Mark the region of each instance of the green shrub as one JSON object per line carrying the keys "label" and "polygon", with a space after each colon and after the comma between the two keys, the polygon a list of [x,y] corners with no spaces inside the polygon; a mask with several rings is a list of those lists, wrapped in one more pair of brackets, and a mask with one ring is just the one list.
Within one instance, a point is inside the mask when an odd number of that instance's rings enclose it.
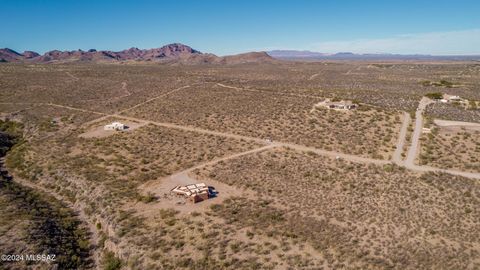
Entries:
{"label": "green shrub", "polygon": [[441,99],[443,98],[443,94],[439,92],[430,92],[432,93],[427,93],[425,96],[432,99]]}
{"label": "green shrub", "polygon": [[105,252],[103,257],[102,264],[104,270],[116,270],[121,268],[122,266],[122,261],[118,258],[117,258],[113,252],[109,251],[108,251],[106,252]]}
{"label": "green shrub", "polygon": [[147,203],[151,203],[152,202],[157,200],[155,199],[157,199],[153,193],[148,193],[148,194],[144,196],[140,195],[137,198],[137,200],[147,204]]}

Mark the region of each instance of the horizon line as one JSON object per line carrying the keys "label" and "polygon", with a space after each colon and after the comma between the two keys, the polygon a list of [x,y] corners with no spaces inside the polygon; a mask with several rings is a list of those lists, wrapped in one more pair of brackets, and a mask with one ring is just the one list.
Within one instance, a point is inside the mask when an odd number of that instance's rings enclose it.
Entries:
{"label": "horizon line", "polygon": [[[11,50],[19,54],[22,54],[28,51],[37,53],[43,55],[49,52],[55,51],[68,52],[80,51],[87,52],[91,50],[100,51],[118,52],[135,48],[141,50],[146,50],[155,49],[174,44],[180,44],[191,48],[203,54],[213,54],[218,56],[222,56],[235,55],[254,52],[264,52],[266,53],[278,51],[279,52],[306,52],[318,54],[323,54],[321,56],[333,56],[339,54],[366,55],[371,55],[412,56],[421,56],[444,57],[467,56],[480,56],[480,53],[462,54],[443,54],[421,53],[401,53],[379,52],[362,52],[340,51],[335,52],[331,53],[305,49],[281,49],[277,48],[265,49],[257,49],[245,51],[240,52],[231,54],[218,54],[204,51],[196,49],[196,48],[181,42],[175,42],[171,43],[168,43],[159,47],[141,48],[134,46],[120,50],[100,49],[93,48],[85,49],[80,48],[76,49],[58,49],[58,48],[45,51],[25,50],[22,52],[18,50],[7,47],[1,48],[2,50],[6,49]],[[290,57],[293,58],[312,58],[312,56],[303,57],[295,56]],[[289,58],[288,56],[283,58]]]}

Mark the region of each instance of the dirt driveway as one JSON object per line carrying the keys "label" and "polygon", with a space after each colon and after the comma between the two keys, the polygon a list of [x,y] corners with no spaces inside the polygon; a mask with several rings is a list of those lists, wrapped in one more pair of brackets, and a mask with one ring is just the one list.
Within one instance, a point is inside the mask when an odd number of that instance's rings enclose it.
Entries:
{"label": "dirt driveway", "polygon": [[459,131],[462,129],[474,131],[480,131],[480,123],[469,122],[453,121],[436,119],[435,118],[434,123],[438,126],[447,129],[455,131]]}

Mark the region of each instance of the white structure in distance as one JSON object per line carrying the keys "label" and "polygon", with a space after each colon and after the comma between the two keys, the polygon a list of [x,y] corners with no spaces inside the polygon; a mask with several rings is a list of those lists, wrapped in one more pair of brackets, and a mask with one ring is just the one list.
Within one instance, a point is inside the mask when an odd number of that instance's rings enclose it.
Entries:
{"label": "white structure in distance", "polygon": [[128,128],[125,124],[118,122],[113,122],[113,123],[105,125],[104,128],[104,130],[111,130],[122,131],[127,129]]}

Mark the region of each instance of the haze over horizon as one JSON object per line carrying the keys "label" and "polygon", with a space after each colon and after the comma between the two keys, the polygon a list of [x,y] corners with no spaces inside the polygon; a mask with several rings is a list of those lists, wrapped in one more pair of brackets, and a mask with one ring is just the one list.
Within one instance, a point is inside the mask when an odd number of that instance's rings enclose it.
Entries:
{"label": "haze over horizon", "polygon": [[439,55],[471,55],[480,54],[480,17],[476,15],[480,7],[480,2],[467,0],[453,1],[404,1],[397,3],[378,1],[308,1],[263,1],[259,3],[252,1],[195,1],[187,0],[180,3],[151,1],[57,1],[22,1],[2,0],[1,5],[3,10],[9,10],[0,19],[4,26],[0,48],[8,47],[17,51],[31,50],[41,53],[55,49],[64,50],[91,49],[116,51],[134,47],[143,49],[156,48],[169,43],[180,42],[203,52],[225,55],[251,51],[286,50],[307,50],[325,53],[347,52],[360,53],[422,54]]}

